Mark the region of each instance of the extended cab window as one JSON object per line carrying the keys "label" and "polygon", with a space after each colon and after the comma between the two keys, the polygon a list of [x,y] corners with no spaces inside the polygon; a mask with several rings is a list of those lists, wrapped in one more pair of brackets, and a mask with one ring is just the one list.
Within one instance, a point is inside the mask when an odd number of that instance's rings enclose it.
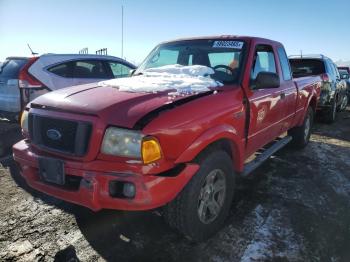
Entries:
{"label": "extended cab window", "polygon": [[114,78],[118,78],[125,77],[129,76],[129,73],[132,68],[129,67],[123,64],[115,62],[110,62],[108,63],[110,67],[113,74]]}
{"label": "extended cab window", "polygon": [[92,61],[76,61],[74,62],[73,71],[73,77],[76,78],[97,78],[106,79],[110,78],[110,76],[107,72],[104,62],[95,60],[90,60]]}
{"label": "extended cab window", "polygon": [[251,71],[251,87],[253,90],[255,86],[255,82],[256,78],[260,72],[266,72],[277,73],[276,69],[276,65],[275,61],[274,54],[272,47],[267,45],[258,45],[254,57],[253,65]]}
{"label": "extended cab window", "polygon": [[290,65],[288,59],[288,58],[285,51],[283,47],[279,47],[278,50],[279,59],[281,66],[283,77],[284,80],[287,81],[291,80],[292,78],[291,74]]}

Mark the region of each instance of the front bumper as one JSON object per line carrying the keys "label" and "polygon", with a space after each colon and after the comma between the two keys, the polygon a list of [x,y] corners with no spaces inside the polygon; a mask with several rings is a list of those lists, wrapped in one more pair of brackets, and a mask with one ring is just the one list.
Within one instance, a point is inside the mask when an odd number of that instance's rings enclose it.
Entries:
{"label": "front bumper", "polygon": [[[79,178],[80,182],[77,189],[67,188],[46,183],[41,180],[38,173],[38,154],[31,150],[30,146],[24,139],[13,146],[13,152],[15,161],[19,163],[21,168],[21,174],[32,188],[63,200],[87,207],[95,211],[102,209],[133,210],[147,210],[156,208],[164,205],[173,200],[189,181],[199,168],[198,164],[187,164],[181,172],[175,176],[168,177],[162,173],[162,176],[152,175],[141,175],[141,169],[139,173],[127,171],[128,167],[122,163],[114,163],[111,169],[111,162],[106,165],[106,161],[96,160],[87,163],[72,161],[65,161],[65,175],[72,177]],[[136,195],[132,199],[112,197],[109,192],[109,185],[110,181],[119,181],[130,182],[134,184],[136,188]],[[106,171],[106,166],[110,169]]]}

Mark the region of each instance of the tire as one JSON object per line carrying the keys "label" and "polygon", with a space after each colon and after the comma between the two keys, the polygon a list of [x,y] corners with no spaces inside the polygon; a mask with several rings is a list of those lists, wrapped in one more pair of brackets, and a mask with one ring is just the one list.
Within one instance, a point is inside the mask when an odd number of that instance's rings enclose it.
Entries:
{"label": "tire", "polygon": [[[205,240],[217,232],[222,226],[229,212],[233,197],[235,185],[235,176],[231,159],[226,152],[220,150],[208,152],[200,163],[200,168],[185,187],[174,200],[164,207],[164,217],[167,223],[188,238],[196,242]],[[219,192],[213,193],[215,189],[222,188]],[[216,205],[211,202],[214,198]],[[212,181],[213,188],[210,187]],[[216,212],[211,212],[213,210]]]}
{"label": "tire", "polygon": [[289,134],[292,138],[291,145],[295,148],[300,149],[305,148],[308,143],[310,139],[312,126],[313,125],[314,113],[313,108],[309,107],[305,116],[304,120],[303,125],[299,127],[295,127],[288,131],[288,136]]}
{"label": "tire", "polygon": [[326,123],[331,124],[336,120],[337,109],[336,102],[334,99],[329,110],[325,111],[325,119]]}

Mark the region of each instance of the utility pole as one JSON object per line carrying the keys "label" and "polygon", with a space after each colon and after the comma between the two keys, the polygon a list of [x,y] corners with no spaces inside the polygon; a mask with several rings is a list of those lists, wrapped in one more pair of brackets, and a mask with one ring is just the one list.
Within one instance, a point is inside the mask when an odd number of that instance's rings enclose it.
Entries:
{"label": "utility pole", "polygon": [[123,51],[124,34],[124,9],[122,4],[121,9],[121,20],[122,18],[121,25],[121,56],[122,60],[124,58]]}

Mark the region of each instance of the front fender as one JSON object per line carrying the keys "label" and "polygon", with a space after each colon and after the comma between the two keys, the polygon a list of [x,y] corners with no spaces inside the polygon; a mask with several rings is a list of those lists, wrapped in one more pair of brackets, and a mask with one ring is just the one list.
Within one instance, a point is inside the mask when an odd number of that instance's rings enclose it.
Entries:
{"label": "front fender", "polygon": [[244,151],[244,140],[238,134],[236,129],[230,125],[226,124],[221,124],[223,125],[216,126],[207,130],[198,137],[176,160],[175,163],[180,163],[187,162],[191,161],[210,144],[221,139],[228,139],[231,143],[231,148],[233,155],[233,165],[235,170],[239,172],[243,171],[243,167],[244,159],[243,161]]}

